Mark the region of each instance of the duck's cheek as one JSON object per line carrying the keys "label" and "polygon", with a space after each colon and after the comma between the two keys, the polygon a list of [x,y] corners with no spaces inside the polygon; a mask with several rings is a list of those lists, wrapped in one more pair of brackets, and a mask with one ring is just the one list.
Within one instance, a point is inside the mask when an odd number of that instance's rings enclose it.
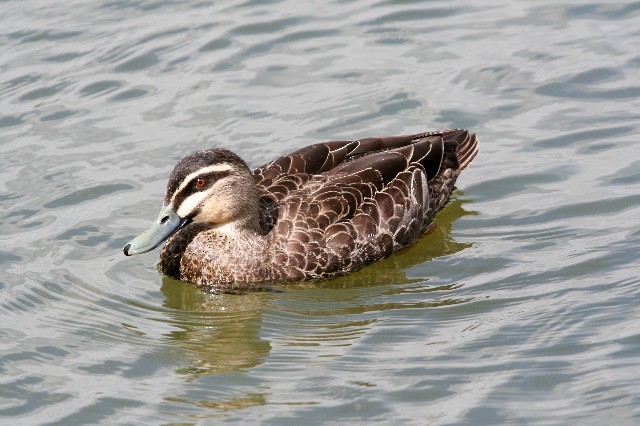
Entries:
{"label": "duck's cheek", "polygon": [[198,192],[190,195],[181,202],[177,207],[176,211],[179,216],[184,218],[188,217],[196,219],[195,218],[203,208],[206,200],[210,195],[208,191]]}
{"label": "duck's cheek", "polygon": [[226,203],[213,199],[209,199],[206,203],[200,206],[198,212],[194,217],[195,222],[224,223],[233,220],[235,213],[231,207]]}

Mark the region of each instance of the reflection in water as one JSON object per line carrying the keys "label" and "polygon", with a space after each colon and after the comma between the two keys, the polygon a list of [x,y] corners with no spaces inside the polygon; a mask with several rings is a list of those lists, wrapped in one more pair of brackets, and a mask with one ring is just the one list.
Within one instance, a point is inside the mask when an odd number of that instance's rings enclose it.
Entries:
{"label": "reflection in water", "polygon": [[[161,290],[165,297],[164,305],[175,329],[164,336],[168,344],[182,349],[190,360],[190,365],[177,369],[178,374],[186,376],[186,381],[200,386],[198,382],[212,375],[218,376],[221,382],[212,389],[208,385],[206,391],[166,397],[165,401],[183,408],[187,406],[224,411],[266,404],[268,393],[228,389],[228,383],[224,378],[225,374],[241,373],[262,363],[271,350],[271,344],[260,337],[261,315],[268,296],[266,293],[249,293],[240,296],[236,295],[220,294],[213,295],[202,292],[194,285],[163,277]],[[207,418],[220,416],[216,414]]]}
{"label": "reflection in water", "polygon": [[[227,411],[267,404],[267,393],[246,393],[244,395],[232,398],[223,398],[220,400],[203,400],[205,399],[194,400],[186,398],[174,397],[168,397],[164,399],[167,401],[182,404],[194,405],[198,407],[223,411]],[[223,414],[204,416],[200,414],[193,417],[200,420],[205,416],[207,419],[223,417]]]}
{"label": "reflection in water", "polygon": [[167,340],[174,343],[191,355],[193,365],[181,369],[180,373],[187,374],[192,379],[204,374],[218,374],[246,370],[255,366],[266,356],[271,348],[269,342],[260,338],[259,334],[262,309],[266,301],[265,293],[249,293],[241,296],[231,295],[207,295],[192,285],[164,277],[161,290],[166,299],[164,304],[176,329],[165,336]]}

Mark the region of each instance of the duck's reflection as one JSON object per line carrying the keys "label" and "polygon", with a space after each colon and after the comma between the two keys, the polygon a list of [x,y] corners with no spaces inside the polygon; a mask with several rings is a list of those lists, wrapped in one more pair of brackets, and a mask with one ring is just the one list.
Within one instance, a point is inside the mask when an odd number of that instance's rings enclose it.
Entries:
{"label": "duck's reflection", "polygon": [[261,312],[270,295],[263,293],[249,293],[242,295],[211,295],[203,293],[193,285],[164,277],[161,290],[165,297],[164,307],[168,308],[175,330],[165,336],[192,356],[191,365],[180,371],[194,378],[202,374],[217,374],[250,369],[258,365],[271,349],[270,343],[260,338]]}
{"label": "duck's reflection", "polygon": [[207,376],[217,375],[221,377],[220,389],[206,389],[196,397],[189,395],[167,397],[166,401],[179,404],[192,405],[217,411],[224,411],[266,404],[269,392],[256,392],[255,387],[248,391],[225,385],[224,375],[247,371],[262,363],[271,350],[270,342],[260,337],[263,309],[270,295],[265,293],[249,293],[242,295],[219,294],[215,295],[203,293],[194,285],[163,277],[161,290],[165,297],[164,306],[169,314],[174,330],[165,335],[166,339],[186,353],[187,358],[185,367],[178,368],[177,373],[184,375],[189,382],[196,382]]}

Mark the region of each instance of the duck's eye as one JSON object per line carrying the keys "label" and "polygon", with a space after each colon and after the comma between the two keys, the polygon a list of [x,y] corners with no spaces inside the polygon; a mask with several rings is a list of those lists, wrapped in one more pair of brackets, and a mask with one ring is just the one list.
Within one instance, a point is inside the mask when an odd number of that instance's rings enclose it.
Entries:
{"label": "duck's eye", "polygon": [[197,188],[201,188],[205,187],[206,183],[206,179],[202,178],[197,178],[195,181],[194,186]]}

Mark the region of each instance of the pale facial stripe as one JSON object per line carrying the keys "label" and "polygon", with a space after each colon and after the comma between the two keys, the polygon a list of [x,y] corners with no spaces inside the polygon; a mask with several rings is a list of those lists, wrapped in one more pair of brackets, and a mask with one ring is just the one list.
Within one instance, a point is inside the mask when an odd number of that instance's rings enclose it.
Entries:
{"label": "pale facial stripe", "polygon": [[204,200],[210,196],[214,189],[213,186],[205,191],[199,192],[192,194],[183,200],[176,212],[182,218],[190,216],[198,207],[198,206],[202,204]]}
{"label": "pale facial stripe", "polygon": [[[233,170],[233,166],[226,164],[218,164],[215,165],[204,167],[186,176],[180,185],[177,189],[173,194],[169,204],[172,205],[177,194],[178,194],[188,185],[189,185],[194,178],[201,175],[214,172],[229,172]],[[201,194],[207,193],[209,191],[205,191]]]}

